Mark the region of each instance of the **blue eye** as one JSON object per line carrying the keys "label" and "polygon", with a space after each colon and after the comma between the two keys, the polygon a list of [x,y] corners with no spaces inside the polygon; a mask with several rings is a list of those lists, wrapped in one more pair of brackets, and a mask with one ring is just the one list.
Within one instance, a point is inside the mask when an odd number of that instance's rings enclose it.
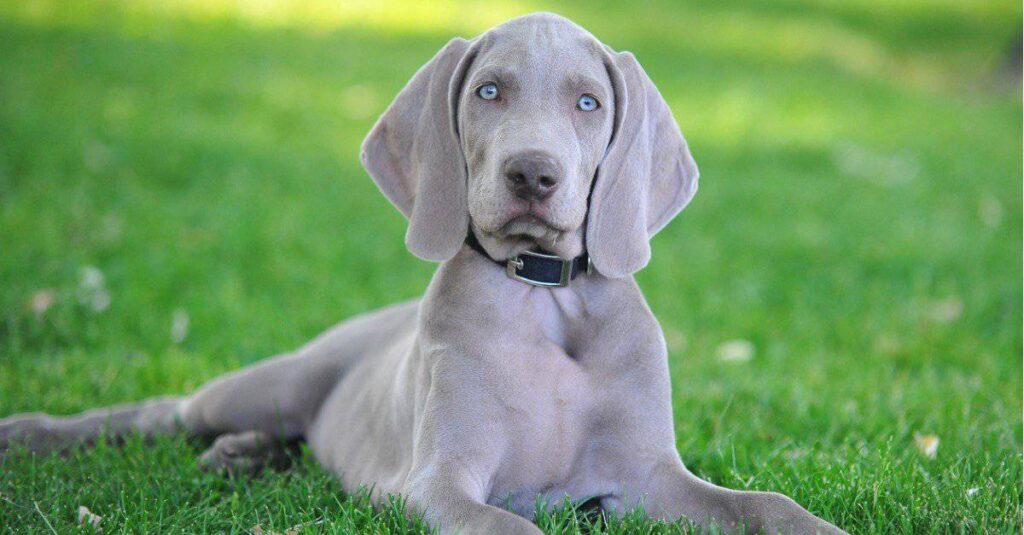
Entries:
{"label": "blue eye", "polygon": [[492,83],[487,83],[479,88],[477,91],[478,96],[485,100],[495,100],[498,96],[498,88],[496,84]]}
{"label": "blue eye", "polygon": [[600,107],[598,100],[594,96],[587,94],[583,94],[578,101],[577,106],[580,110],[585,111],[591,111],[595,110]]}

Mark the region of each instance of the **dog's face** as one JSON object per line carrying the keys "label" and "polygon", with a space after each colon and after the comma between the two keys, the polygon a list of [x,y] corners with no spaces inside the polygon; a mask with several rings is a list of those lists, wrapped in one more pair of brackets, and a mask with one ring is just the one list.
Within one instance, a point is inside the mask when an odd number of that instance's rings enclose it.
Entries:
{"label": "dog's face", "polygon": [[523,23],[498,29],[483,43],[464,79],[458,101],[457,117],[458,133],[467,168],[469,221],[481,242],[491,255],[503,259],[538,246],[568,259],[582,253],[584,224],[592,180],[610,142],[614,116],[614,93],[604,60],[606,54],[593,39],[573,26],[555,24],[541,25],[522,32]]}
{"label": "dog's face", "polygon": [[428,260],[445,261],[461,249],[471,228],[492,258],[502,260],[529,249],[542,248],[567,259],[587,250],[598,272],[609,277],[622,277],[645,266],[650,256],[648,239],[685,206],[697,189],[697,168],[665,101],[630,53],[615,53],[577,25],[554,14],[532,14],[499,25],[472,41],[453,39],[413,77],[373,128],[363,145],[362,162],[383,192],[410,220],[405,243],[414,254]]}

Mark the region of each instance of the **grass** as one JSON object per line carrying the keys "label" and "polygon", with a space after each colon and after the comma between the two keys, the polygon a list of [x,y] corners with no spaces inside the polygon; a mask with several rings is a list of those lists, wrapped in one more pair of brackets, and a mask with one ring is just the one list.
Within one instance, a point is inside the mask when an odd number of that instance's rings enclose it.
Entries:
{"label": "grass", "polygon": [[[630,3],[570,1],[555,8],[538,3],[401,4],[391,9],[311,1],[286,12],[273,2],[53,1],[0,2],[0,415],[31,410],[61,413],[192,389],[223,372],[295,347],[342,318],[422,293],[434,266],[414,259],[403,249],[404,222],[376,190],[357,162],[358,145],[375,118],[414,70],[454,34],[471,35],[517,12],[552,8],[577,20],[615,48],[634,50],[671,104],[702,169],[701,191],[683,215],[654,240],[653,264],[637,277],[669,339],[678,447],[691,470],[734,488],[778,490],[853,533],[1019,532],[1022,506],[1021,103],[1018,82],[1007,81],[1003,57],[1019,41],[1020,5],[1012,2],[749,0]],[[362,496],[349,497],[306,455],[293,470],[246,480],[202,475],[194,465],[200,446],[180,438],[89,450],[70,456],[0,460],[0,532],[74,532],[80,504],[100,515],[106,533],[280,530],[303,523],[302,532],[406,532],[423,526],[402,516],[400,502],[375,512]],[[537,519],[549,533],[672,531],[680,526],[646,524],[636,514],[594,527],[569,508]],[[746,362],[719,359],[723,345],[735,340],[754,353]],[[934,459],[914,447],[922,435],[940,439]]]}

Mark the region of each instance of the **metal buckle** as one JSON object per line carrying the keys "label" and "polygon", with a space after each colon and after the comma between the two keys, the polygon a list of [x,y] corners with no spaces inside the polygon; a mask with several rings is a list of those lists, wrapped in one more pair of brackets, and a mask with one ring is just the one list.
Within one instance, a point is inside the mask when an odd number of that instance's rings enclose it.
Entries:
{"label": "metal buckle", "polygon": [[509,259],[506,264],[506,269],[507,275],[511,278],[531,285],[543,287],[567,287],[571,279],[573,260],[565,260],[557,256],[530,251],[527,251],[520,254],[540,258],[557,261],[561,263],[560,277],[558,282],[549,282],[539,281],[522,276],[518,274],[518,270],[522,269],[524,265],[523,260],[518,256]]}

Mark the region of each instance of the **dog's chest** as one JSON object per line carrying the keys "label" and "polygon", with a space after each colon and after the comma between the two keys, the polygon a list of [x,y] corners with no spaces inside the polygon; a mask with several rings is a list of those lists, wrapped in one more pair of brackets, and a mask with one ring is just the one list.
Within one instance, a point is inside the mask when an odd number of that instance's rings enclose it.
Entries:
{"label": "dog's chest", "polygon": [[[604,376],[591,374],[567,355],[553,353],[536,356],[549,359],[550,364],[536,364],[537,375],[531,379],[522,378],[514,390],[500,393],[505,400],[501,416],[501,428],[506,440],[506,455],[496,473],[488,501],[528,516],[532,514],[538,497],[557,507],[566,496],[576,503],[592,498],[615,495],[625,473],[642,469],[631,464],[651,457],[646,450],[663,447],[666,438],[672,443],[670,412],[620,384],[608,383]],[[651,433],[649,427],[652,422],[659,431]],[[633,378],[626,376],[625,381],[633,382]]]}
{"label": "dog's chest", "polygon": [[535,329],[557,346],[567,353],[570,347],[571,338],[575,331],[579,331],[579,324],[584,316],[583,305],[578,296],[570,292],[558,293],[554,291],[540,289],[532,294],[530,301],[532,316],[525,327]]}
{"label": "dog's chest", "polygon": [[560,503],[565,496],[575,501],[616,494],[617,484],[637,471],[636,463],[655,457],[649,450],[673,446],[671,407],[663,340],[659,328],[633,287],[625,287],[616,295],[595,295],[571,288],[530,290],[526,296],[514,290],[498,294],[480,322],[475,318],[454,325],[468,329],[458,337],[481,341],[465,358],[444,360],[453,367],[447,377],[470,377],[474,380],[437,386],[450,392],[441,436],[451,438],[443,445],[464,457],[493,451],[486,501],[530,516],[538,497]]}
{"label": "dog's chest", "polygon": [[[611,346],[598,339],[585,344],[573,339],[578,333],[570,321],[560,325],[556,322],[553,330],[544,332],[546,343],[526,345],[527,350],[506,361],[497,372],[507,378],[492,394],[501,401],[501,429],[507,441],[506,455],[493,480],[489,501],[527,515],[532,514],[538,496],[558,505],[565,496],[574,501],[583,501],[594,497],[614,495],[623,470],[632,470],[631,459],[646,459],[645,449],[673,439],[668,393],[659,386],[667,383],[667,377],[657,377],[662,374],[643,365],[610,372],[602,362],[611,359],[597,348]],[[558,336],[566,336],[564,344]]]}
{"label": "dog's chest", "polygon": [[536,495],[552,494],[560,497],[565,494],[576,494],[568,489],[575,474],[579,473],[578,464],[587,440],[587,429],[592,418],[594,398],[587,376],[566,356],[553,348],[548,352],[532,355],[527,359],[533,366],[529,374],[517,369],[515,378],[507,383],[501,392],[495,392],[496,397],[501,400],[501,425],[506,444],[507,456],[498,468],[491,492],[490,500],[511,508],[532,507]]}

